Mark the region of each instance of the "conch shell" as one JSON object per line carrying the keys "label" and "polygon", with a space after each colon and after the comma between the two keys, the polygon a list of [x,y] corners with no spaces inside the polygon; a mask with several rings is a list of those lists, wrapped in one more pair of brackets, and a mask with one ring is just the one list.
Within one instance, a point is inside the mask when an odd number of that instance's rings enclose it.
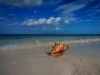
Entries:
{"label": "conch shell", "polygon": [[50,55],[52,56],[56,56],[63,55],[63,54],[69,47],[69,45],[67,44],[57,43],[56,42],[54,47],[53,45]]}

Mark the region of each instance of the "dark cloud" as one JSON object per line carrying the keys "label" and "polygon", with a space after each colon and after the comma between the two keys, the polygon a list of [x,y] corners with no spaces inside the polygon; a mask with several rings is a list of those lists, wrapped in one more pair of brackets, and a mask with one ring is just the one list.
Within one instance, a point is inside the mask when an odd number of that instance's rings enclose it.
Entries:
{"label": "dark cloud", "polygon": [[0,0],[0,3],[4,3],[3,4],[12,6],[19,7],[23,7],[34,6],[38,6],[43,4],[43,1],[41,0]]}
{"label": "dark cloud", "polygon": [[62,1],[63,0],[0,0],[0,3],[4,3],[3,4],[12,6],[17,7],[22,7],[20,8],[25,7],[31,7],[43,5],[49,6],[47,5],[54,5]]}

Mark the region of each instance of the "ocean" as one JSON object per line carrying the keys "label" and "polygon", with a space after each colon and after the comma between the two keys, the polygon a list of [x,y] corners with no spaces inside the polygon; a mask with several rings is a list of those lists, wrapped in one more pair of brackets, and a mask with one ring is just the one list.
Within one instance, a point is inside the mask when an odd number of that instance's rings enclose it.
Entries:
{"label": "ocean", "polygon": [[50,34],[40,34],[42,35],[36,34],[14,34],[12,35],[0,35],[0,50],[12,50],[25,48],[39,46],[41,47],[42,46],[54,45],[54,43],[61,43],[68,44],[83,43],[96,42],[100,41],[100,35],[66,35],[54,34],[56,35]]}

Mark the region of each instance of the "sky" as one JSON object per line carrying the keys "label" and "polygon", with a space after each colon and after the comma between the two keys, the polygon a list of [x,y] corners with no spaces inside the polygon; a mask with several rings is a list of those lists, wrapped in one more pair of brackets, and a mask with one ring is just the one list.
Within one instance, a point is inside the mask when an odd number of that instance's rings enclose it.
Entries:
{"label": "sky", "polygon": [[0,0],[0,34],[100,34],[100,0]]}

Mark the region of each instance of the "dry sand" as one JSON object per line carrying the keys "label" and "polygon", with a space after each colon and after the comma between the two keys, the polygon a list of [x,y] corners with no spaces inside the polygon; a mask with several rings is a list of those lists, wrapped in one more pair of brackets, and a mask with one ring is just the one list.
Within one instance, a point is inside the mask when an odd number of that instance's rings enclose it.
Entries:
{"label": "dry sand", "polygon": [[[63,55],[59,57],[55,58],[56,57],[51,57],[49,54],[50,51],[52,46],[45,46],[41,47],[31,48],[20,50],[14,50],[4,51],[0,51],[0,75],[100,75],[100,61],[99,57],[100,51],[100,47],[98,46],[99,43],[91,43],[89,44],[77,44],[71,45],[71,46],[68,52],[67,52]],[[94,52],[88,51],[91,49],[96,49],[96,54],[95,51]],[[83,51],[84,49],[85,51],[85,52]],[[97,45],[96,45],[94,44],[98,44]]]}

